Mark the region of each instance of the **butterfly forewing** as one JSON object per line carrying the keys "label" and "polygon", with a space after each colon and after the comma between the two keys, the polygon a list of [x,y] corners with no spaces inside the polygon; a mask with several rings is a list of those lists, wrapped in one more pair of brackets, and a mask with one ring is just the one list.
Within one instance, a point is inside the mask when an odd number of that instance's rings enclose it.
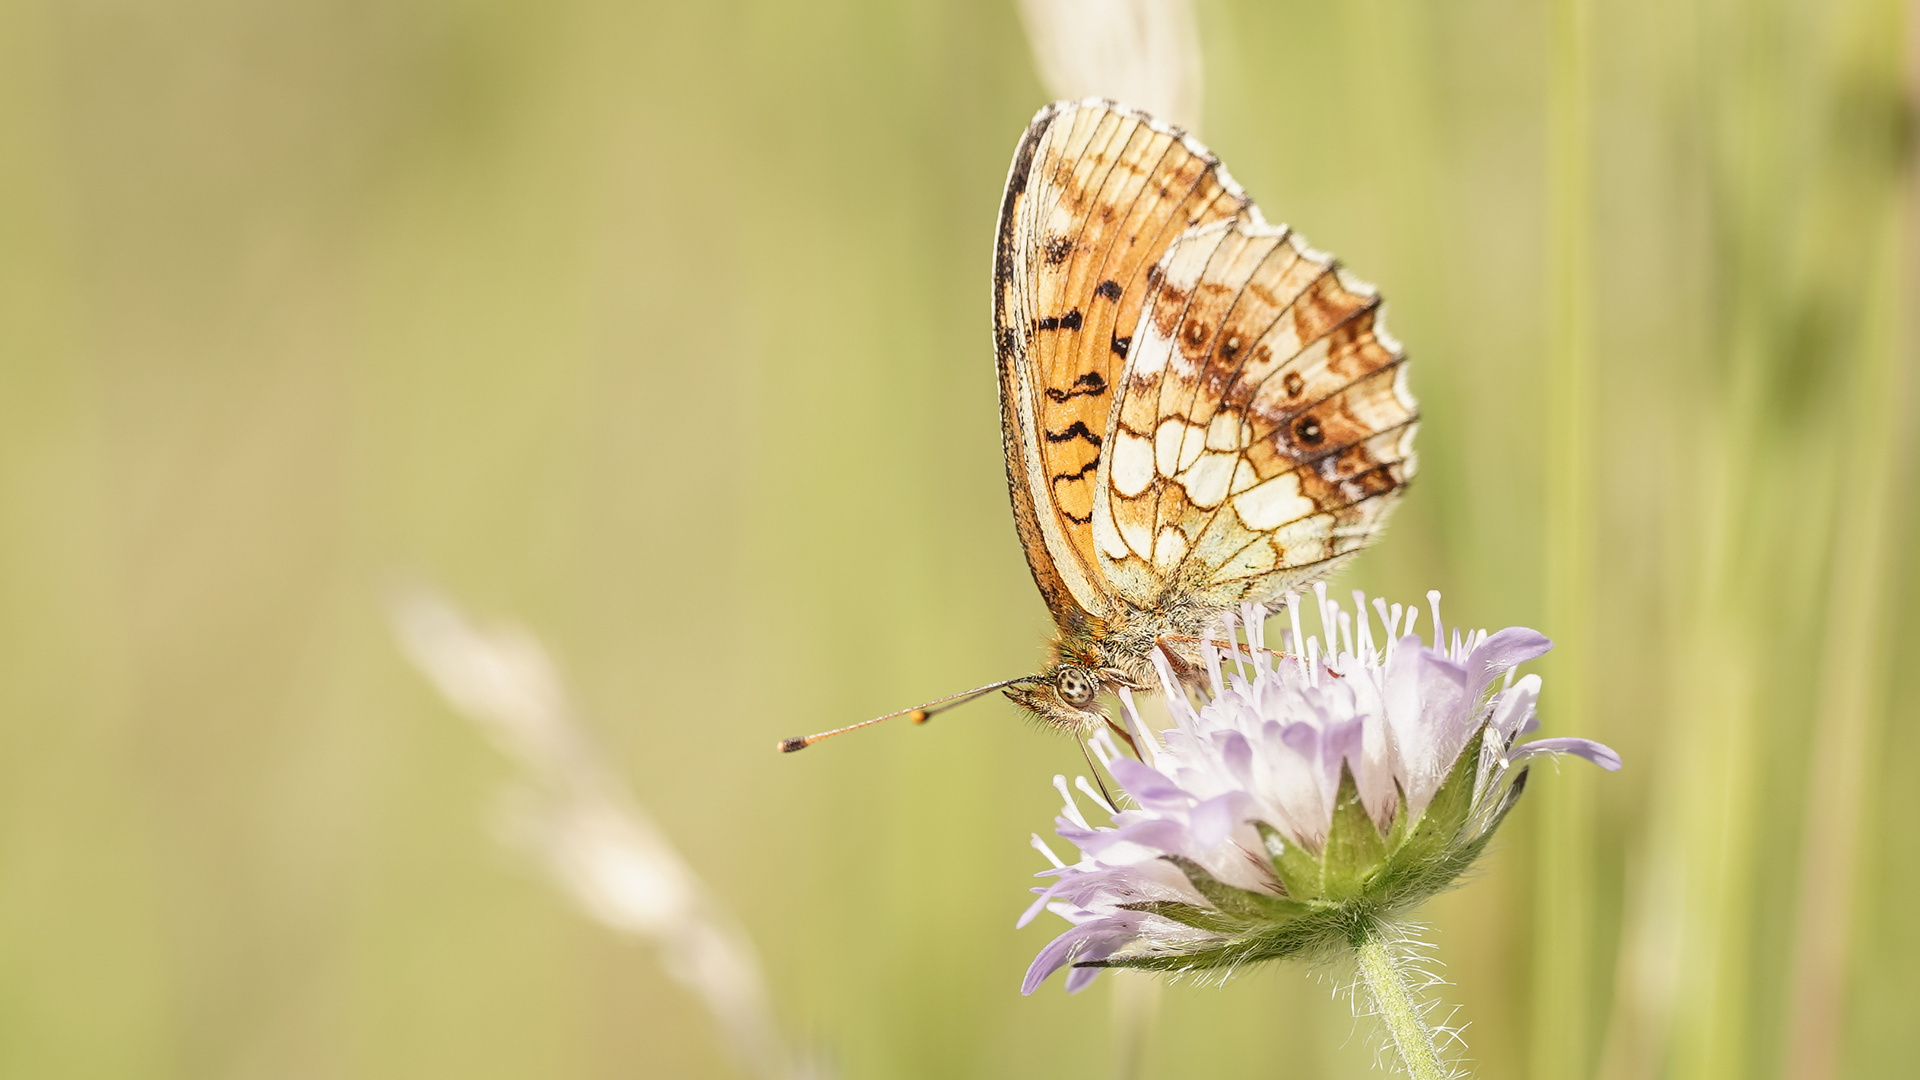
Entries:
{"label": "butterfly forewing", "polygon": [[1115,595],[1101,568],[1091,526],[1116,388],[1127,363],[1132,334],[1156,282],[1155,268],[1176,238],[1196,227],[1237,217],[1251,205],[1204,148],[1183,133],[1108,102],[1051,105],[1035,119],[1016,157],[1003,209],[996,261],[996,338],[1001,364],[1004,435],[1017,521],[1036,579],[1063,626],[1084,612],[1105,617]]}

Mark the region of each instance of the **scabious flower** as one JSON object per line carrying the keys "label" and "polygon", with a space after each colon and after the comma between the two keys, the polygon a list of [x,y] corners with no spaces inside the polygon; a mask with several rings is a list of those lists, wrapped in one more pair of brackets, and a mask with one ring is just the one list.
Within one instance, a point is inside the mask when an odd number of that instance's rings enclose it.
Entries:
{"label": "scabious flower", "polygon": [[1081,777],[1082,796],[1112,820],[1092,825],[1062,776],[1054,779],[1065,801],[1056,832],[1080,851],[1078,862],[1064,864],[1036,834],[1033,844],[1055,864],[1020,926],[1048,909],[1074,925],[1043,948],[1027,973],[1022,992],[1031,994],[1055,969],[1070,968],[1065,987],[1078,992],[1106,966],[1223,974],[1242,964],[1282,957],[1359,950],[1363,968],[1398,916],[1449,884],[1476,858],[1523,790],[1527,758],[1572,753],[1612,771],[1621,765],[1613,750],[1584,738],[1517,740],[1537,727],[1538,675],[1515,678],[1515,667],[1546,652],[1552,643],[1534,630],[1514,626],[1494,633],[1442,629],[1438,593],[1431,593],[1432,644],[1416,636],[1417,608],[1373,602],[1386,643],[1376,645],[1364,595],[1349,613],[1315,589],[1325,642],[1301,634],[1299,597],[1286,598],[1291,625],[1283,651],[1264,647],[1265,609],[1249,605],[1240,616],[1245,643],[1235,642],[1230,622],[1223,641],[1203,648],[1208,685],[1191,697],[1162,658],[1159,665],[1172,726],[1150,732],[1130,695],[1122,694],[1123,720],[1142,760],[1122,755],[1105,732],[1092,742],[1102,764],[1124,795],[1119,810]]}

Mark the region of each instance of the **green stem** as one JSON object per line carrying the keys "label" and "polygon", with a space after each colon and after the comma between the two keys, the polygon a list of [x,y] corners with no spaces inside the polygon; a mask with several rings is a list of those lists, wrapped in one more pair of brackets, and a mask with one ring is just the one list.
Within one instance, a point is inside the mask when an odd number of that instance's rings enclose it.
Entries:
{"label": "green stem", "polygon": [[1375,1012],[1384,1021],[1396,1052],[1407,1073],[1416,1080],[1446,1080],[1455,1075],[1441,1060],[1430,1029],[1424,1019],[1420,1005],[1405,977],[1403,966],[1375,924],[1355,937],[1353,945],[1364,985]]}
{"label": "green stem", "polygon": [[1162,983],[1153,972],[1119,970],[1108,973],[1102,980],[1110,982],[1113,1006],[1112,1017],[1115,1052],[1115,1075],[1118,1080],[1137,1080],[1145,1075],[1147,1044],[1158,1014]]}

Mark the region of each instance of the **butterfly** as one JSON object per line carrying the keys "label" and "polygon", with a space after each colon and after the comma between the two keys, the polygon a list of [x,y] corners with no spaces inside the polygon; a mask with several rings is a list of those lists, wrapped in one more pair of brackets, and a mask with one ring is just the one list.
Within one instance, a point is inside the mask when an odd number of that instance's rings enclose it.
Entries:
{"label": "butterfly", "polygon": [[[1016,528],[1034,579],[1058,627],[1043,670],[910,709],[917,720],[996,688],[1043,722],[1085,736],[1107,723],[1101,693],[1157,687],[1153,656],[1159,650],[1183,679],[1198,674],[1201,638],[1243,603],[1267,601],[1330,573],[1376,537],[1415,470],[1416,403],[1407,387],[1404,351],[1385,329],[1379,294],[1283,225],[1269,225],[1212,153],[1185,131],[1110,100],[1048,104],[1033,119],[1016,149],[999,216],[993,273],[993,318],[1006,468]],[[819,738],[784,740],[790,751]]]}

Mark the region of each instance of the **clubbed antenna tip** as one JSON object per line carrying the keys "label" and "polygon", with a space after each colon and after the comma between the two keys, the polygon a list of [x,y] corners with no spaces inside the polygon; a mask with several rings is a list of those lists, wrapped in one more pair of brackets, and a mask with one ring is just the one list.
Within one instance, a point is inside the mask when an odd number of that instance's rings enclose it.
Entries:
{"label": "clubbed antenna tip", "polygon": [[914,708],[897,711],[844,727],[807,736],[783,739],[777,744],[780,752],[791,753],[829,737],[864,728],[895,717],[908,716],[914,724],[925,724],[936,714],[966,703],[994,690],[1000,689],[1022,680],[1017,678],[997,682],[937,699]]}

